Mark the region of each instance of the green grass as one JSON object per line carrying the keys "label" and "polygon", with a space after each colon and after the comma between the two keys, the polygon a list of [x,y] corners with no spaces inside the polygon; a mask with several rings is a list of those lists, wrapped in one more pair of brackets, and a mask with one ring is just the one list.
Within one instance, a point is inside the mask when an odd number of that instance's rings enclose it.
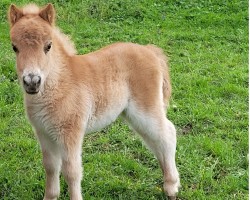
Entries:
{"label": "green grass", "polygon": [[[79,53],[87,53],[114,42],[119,41],[129,41],[143,44],[152,43],[161,47],[170,56],[171,74],[173,89],[173,95],[168,115],[169,119],[174,122],[178,131],[177,163],[181,177],[182,188],[179,194],[179,199],[186,200],[193,199],[202,200],[235,199],[244,200],[248,199],[248,45],[248,1],[214,1],[196,0],[187,2],[182,0],[156,1],[151,0],[145,1],[120,0],[104,1],[97,0],[75,1],[59,0],[51,2],[55,5],[57,12],[57,24],[66,33],[70,35],[75,43]],[[12,1],[2,0],[0,6],[0,139],[0,199],[11,200],[42,199],[44,190],[44,172],[41,161],[41,152],[31,127],[25,117],[22,100],[22,95],[15,71],[15,56],[11,48],[9,37],[9,29],[6,18],[6,11]],[[84,176],[82,186],[85,199],[164,199],[161,191],[162,183],[162,176],[157,161],[149,151],[142,145],[140,139],[126,127],[120,120],[98,133],[94,133],[86,136],[83,149]],[[61,199],[68,199],[67,187],[65,181],[61,178]],[[40,6],[48,2],[35,0]],[[28,1],[20,0],[17,5],[23,5]]]}

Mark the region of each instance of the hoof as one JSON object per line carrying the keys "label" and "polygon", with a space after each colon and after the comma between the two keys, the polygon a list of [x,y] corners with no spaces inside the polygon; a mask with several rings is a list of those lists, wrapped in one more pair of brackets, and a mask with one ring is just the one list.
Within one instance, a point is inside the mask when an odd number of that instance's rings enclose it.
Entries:
{"label": "hoof", "polygon": [[176,197],[178,193],[181,186],[180,183],[180,179],[178,178],[176,182],[172,183],[174,182],[170,183],[172,182],[164,182],[164,186],[163,184],[164,191],[166,195],[167,199],[171,200],[175,200],[178,198]]}

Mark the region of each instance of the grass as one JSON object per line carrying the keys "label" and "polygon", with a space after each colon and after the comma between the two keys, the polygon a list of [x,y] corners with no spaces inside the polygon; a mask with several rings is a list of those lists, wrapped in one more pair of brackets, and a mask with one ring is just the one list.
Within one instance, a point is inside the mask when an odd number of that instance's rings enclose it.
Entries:
{"label": "grass", "polygon": [[[178,131],[177,163],[181,176],[182,189],[179,194],[179,199],[183,200],[196,199],[200,200],[205,199],[237,199],[241,200],[248,199],[248,42],[248,1],[218,1],[185,1],[181,0],[157,1],[150,0],[146,1],[121,0],[103,1],[97,0],[75,1],[59,0],[51,2],[55,5],[57,12],[57,24],[66,33],[70,35],[75,43],[79,53],[87,53],[106,45],[118,41],[129,41],[142,44],[153,43],[163,48],[170,58],[173,95],[168,117],[174,122]],[[0,199],[11,200],[42,199],[44,191],[44,171],[42,166],[40,149],[29,124],[25,117],[22,100],[22,95],[15,71],[15,57],[12,51],[9,38],[9,29],[6,18],[6,11],[12,1],[2,0],[0,7],[0,127]],[[162,183],[162,176],[157,161],[149,151],[142,145],[140,140],[128,127],[119,120],[99,133],[94,133],[86,136],[83,148],[84,178],[82,186],[85,199],[164,199],[161,189]],[[62,177],[60,199],[68,199],[67,186]],[[26,4],[27,0],[20,0],[17,5]],[[36,1],[43,6],[47,1]]]}

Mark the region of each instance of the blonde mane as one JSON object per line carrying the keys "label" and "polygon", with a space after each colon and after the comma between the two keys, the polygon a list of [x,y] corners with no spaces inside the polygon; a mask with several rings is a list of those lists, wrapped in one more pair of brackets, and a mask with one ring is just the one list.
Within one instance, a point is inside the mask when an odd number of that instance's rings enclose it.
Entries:
{"label": "blonde mane", "polygon": [[55,27],[53,27],[53,33],[59,41],[62,44],[64,49],[66,53],[70,56],[77,54],[77,51],[76,51],[74,43],[70,40],[70,37],[61,32],[59,28]]}
{"label": "blonde mane", "polygon": [[26,5],[26,6],[22,8],[23,14],[24,15],[38,15],[40,10],[40,9],[37,5],[33,4],[30,4]]}

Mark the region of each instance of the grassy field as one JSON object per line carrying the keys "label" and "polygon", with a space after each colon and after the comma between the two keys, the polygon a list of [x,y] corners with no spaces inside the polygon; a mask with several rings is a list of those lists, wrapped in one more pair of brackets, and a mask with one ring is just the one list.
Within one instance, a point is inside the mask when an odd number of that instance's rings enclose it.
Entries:
{"label": "grassy field", "polygon": [[[179,199],[184,200],[194,199],[201,200],[235,199],[242,200],[248,199],[248,66],[248,1],[225,0],[209,1],[203,0],[183,1],[185,0],[153,1],[117,0],[107,1],[95,0],[77,1],[59,0],[51,2],[55,5],[57,12],[57,25],[66,33],[70,35],[75,43],[79,53],[84,54],[117,41],[128,41],[143,44],[153,43],[163,48],[170,58],[173,93],[171,104],[168,113],[168,118],[175,123],[178,132],[177,163],[180,172],[182,188],[179,194]],[[12,1],[2,0],[0,4],[0,136],[0,199],[7,200],[17,200],[42,199],[44,191],[44,181],[45,177],[41,159],[41,151],[30,126],[25,117],[22,100],[22,95],[15,71],[15,55],[12,51],[9,38],[9,28],[6,18],[6,11]],[[87,135],[83,148],[84,178],[82,184],[85,199],[116,199],[143,200],[164,199],[161,188],[162,184],[162,176],[157,161],[141,142],[139,138],[124,124],[120,120],[100,132]],[[62,177],[60,199],[69,199],[66,184]],[[23,5],[28,1],[20,0],[16,5]],[[35,0],[40,6],[48,2]]]}

